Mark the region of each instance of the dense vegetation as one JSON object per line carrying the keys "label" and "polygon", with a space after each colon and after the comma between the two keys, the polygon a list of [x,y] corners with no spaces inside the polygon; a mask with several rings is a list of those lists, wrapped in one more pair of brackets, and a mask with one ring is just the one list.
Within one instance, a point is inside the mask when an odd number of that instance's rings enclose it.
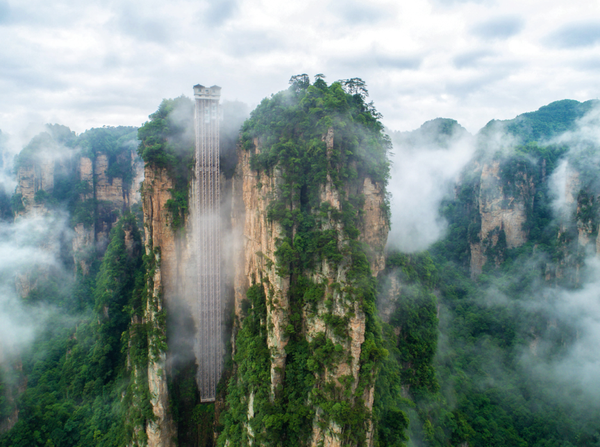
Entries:
{"label": "dense vegetation", "polygon": [[[0,446],[107,446],[126,445],[128,437],[126,428],[128,408],[120,398],[126,391],[130,373],[127,368],[128,338],[121,335],[126,331],[134,309],[140,309],[139,294],[133,293],[141,273],[141,240],[134,217],[130,215],[121,219],[111,234],[111,240],[102,262],[87,278],[79,273],[71,288],[65,288],[65,284],[54,285],[55,294],[45,293],[43,297],[45,304],[58,306],[38,335],[30,350],[22,354],[23,372],[27,378],[27,386],[19,401],[19,421],[13,429],[0,437]],[[125,232],[130,233],[132,246],[126,246]],[[83,303],[78,302],[79,297],[86,297]],[[57,294],[68,295],[60,298]]]}
{"label": "dense vegetation", "polygon": [[[366,174],[385,187],[389,170],[387,156],[389,145],[376,111],[365,102],[366,90],[361,80],[335,82],[329,85],[320,77],[311,85],[306,74],[292,78],[290,88],[265,100],[254,110],[242,128],[242,147],[251,153],[251,168],[269,174],[277,171],[283,180],[268,205],[268,219],[280,224],[283,232],[272,264],[279,276],[290,280],[285,377],[273,395],[270,388],[270,354],[267,345],[266,308],[273,305],[272,288],[265,276],[248,290],[247,316],[243,320],[237,339],[235,362],[238,370],[229,383],[227,402],[229,407],[222,419],[224,430],[219,440],[221,446],[227,440],[236,445],[249,445],[249,433],[259,445],[305,445],[310,435],[316,414],[323,428],[333,422],[342,428],[342,443],[364,443],[369,415],[362,398],[365,388],[373,379],[381,358],[385,356],[375,310],[376,284],[372,276],[365,248],[357,239],[360,233],[362,196],[343,193],[347,189],[353,192]],[[341,316],[332,313],[335,298],[348,306],[357,302],[367,318],[366,340],[362,347],[360,380],[352,387],[353,377],[346,377],[343,389],[327,379],[326,371],[342,361],[348,361],[343,343],[347,341],[349,315]],[[325,297],[326,284],[314,283],[310,276],[324,259],[335,269],[343,262],[348,266],[346,286],[337,285],[341,292]],[[327,310],[320,316],[335,335],[326,335],[323,331],[310,339],[305,335],[306,315],[314,315],[324,303]],[[340,195],[342,203],[339,210],[321,199],[322,188],[328,180]],[[252,396],[254,417],[247,419],[248,396]],[[327,148],[327,134],[333,136],[333,147]],[[339,222],[339,231],[331,222]]]}
{"label": "dense vegetation", "polygon": [[[496,152],[486,138],[496,123],[492,123],[479,134],[478,164],[499,162],[500,186],[506,197],[526,202],[526,244],[508,249],[502,227],[481,242],[480,177],[473,165],[467,167],[454,197],[443,204],[442,211],[449,224],[448,234],[427,253],[415,255],[390,254],[381,296],[388,296],[390,277],[395,277],[401,285],[397,304],[384,333],[390,356],[384,363],[378,389],[380,402],[391,399],[409,415],[410,444],[437,446],[467,444],[481,446],[600,446],[600,407],[582,395],[577,382],[558,390],[551,373],[539,375],[539,370],[566,361],[577,339],[578,323],[566,313],[563,317],[553,314],[550,296],[578,290],[583,285],[577,273],[585,264],[585,251],[577,241],[579,231],[587,232],[593,240],[599,231],[596,198],[600,192],[594,179],[598,148],[587,142],[583,151],[564,142],[552,145],[551,138],[566,130],[576,131],[576,120],[592,107],[592,102],[560,101],[502,124],[517,139],[514,145]],[[578,173],[580,191],[570,214],[558,217],[552,209],[553,195],[550,186],[552,175],[563,159]],[[482,243],[488,260],[481,275],[472,279],[469,269],[470,243]],[[436,337],[434,328],[439,325],[440,338]],[[494,234],[498,237],[495,245],[490,241]],[[437,298],[427,291],[435,291]]]}
{"label": "dense vegetation", "polygon": [[138,134],[140,142],[138,153],[147,165],[166,170],[173,183],[173,187],[170,192],[172,197],[168,200],[166,205],[171,213],[173,230],[183,226],[188,210],[188,191],[194,170],[194,152],[195,142],[193,130],[194,104],[189,98],[183,96],[173,99],[164,99],[156,112],[150,115],[150,120],[140,127]]}
{"label": "dense vegetation", "polygon": [[[78,168],[81,157],[90,157],[93,167],[101,155],[106,157],[108,179],[121,178],[126,193],[133,180],[132,159],[136,145],[137,129],[132,127],[107,127],[89,130],[79,135],[60,125],[47,125],[44,131],[33,138],[14,159],[14,171],[31,172],[37,180],[44,169],[52,177],[47,191],[42,183],[37,185],[33,204],[27,203],[21,194],[12,196],[12,213],[24,213],[29,205],[35,205],[57,227],[49,240],[40,241],[39,256],[53,258],[54,262],[20,273],[32,287],[26,291],[24,311],[38,318],[36,336],[29,348],[2,367],[0,413],[3,421],[12,414],[15,404],[19,409],[19,420],[12,430],[0,436],[0,446],[18,446],[125,445],[134,433],[133,427],[143,426],[148,414],[148,387],[143,378],[147,355],[147,335],[144,326],[130,323],[142,308],[144,270],[141,263],[142,249],[139,231],[140,222],[131,214],[123,215],[122,205],[96,200],[97,177],[91,178],[89,182],[79,180]],[[93,240],[84,250],[74,253],[69,228],[80,223],[87,227]],[[95,231],[107,231],[114,226],[106,243],[96,243]],[[14,279],[2,277],[3,287],[14,288]],[[129,405],[133,398],[141,415],[136,415]],[[19,221],[25,222],[36,217],[26,213]],[[70,216],[63,223],[62,215]]]}
{"label": "dense vegetation", "polygon": [[[236,124],[224,133],[222,168],[227,178],[234,174],[236,145],[249,152],[254,173],[279,176],[279,189],[269,196],[268,219],[282,227],[276,254],[266,265],[290,283],[284,382],[271,391],[271,353],[268,347],[269,307],[276,305],[267,275],[256,278],[242,304],[243,316],[237,323],[235,353],[218,391],[227,401],[219,419],[214,405],[200,404],[193,361],[173,365],[169,380],[170,408],[181,444],[212,446],[212,429],[220,433],[217,444],[276,446],[306,445],[315,422],[322,429],[333,423],[340,427],[343,445],[364,445],[369,420],[374,421],[374,446],[600,446],[600,408],[577,383],[560,387],[550,374],[540,375],[538,370],[565,361],[582,334],[573,315],[556,316],[551,308],[557,295],[583,289],[586,260],[591,248],[577,242],[581,234],[595,241],[600,224],[597,146],[591,141],[578,139],[576,149],[566,140],[551,140],[563,132],[576,130],[576,122],[598,102],[559,101],[505,123],[492,122],[479,133],[477,158],[465,171],[453,197],[443,202],[441,211],[448,224],[447,234],[427,252],[414,254],[388,252],[385,271],[375,281],[369,266],[369,251],[358,239],[363,228],[361,182],[367,175],[385,188],[389,173],[387,154],[390,146],[375,108],[366,102],[367,90],[359,78],[327,84],[319,75],[313,84],[304,74],[293,78],[289,89],[264,100],[245,123],[238,141]],[[37,190],[33,201],[49,212],[68,211],[71,225],[113,227],[108,247],[94,246],[86,259],[86,272],[74,257],[67,239],[60,241],[59,265],[30,272],[35,285],[23,300],[27,309],[50,309],[32,344],[11,367],[3,366],[0,382],[0,423],[6,420],[19,405],[19,422],[0,437],[0,446],[121,446],[146,443],[145,426],[153,420],[147,365],[166,349],[166,335],[144,319],[158,253],[143,255],[139,218],[93,199],[95,184],[80,182],[75,174],[79,157],[107,155],[109,178],[121,177],[125,185],[132,182],[131,150],[133,146],[148,165],[166,170],[174,184],[168,204],[176,230],[184,224],[193,169],[193,102],[182,97],[165,101],[140,129],[125,127],[93,129],[78,136],[63,126],[53,125],[31,140],[15,160],[15,168],[37,169],[50,158],[55,174],[52,191]],[[481,239],[481,164],[498,162],[498,181],[505,198],[522,200],[526,207],[525,244],[509,249],[503,227]],[[341,317],[332,310],[338,303],[365,313],[366,327],[357,384],[350,375],[340,379],[341,386],[328,379],[326,372],[347,359],[348,323],[353,311]],[[559,217],[553,209],[552,176],[566,159],[579,176],[574,206]],[[459,126],[454,120],[428,121],[419,134],[398,135],[403,144],[448,147]],[[31,204],[0,191],[0,219],[8,220]],[[324,261],[333,269],[344,269],[346,284],[326,284],[313,280]],[[471,244],[481,244],[487,260],[480,275],[470,274]],[[497,150],[488,137],[500,129],[514,137],[510,146]],[[340,198],[339,208],[321,200],[322,186],[329,181]],[[328,330],[307,338],[307,319],[321,318]],[[376,392],[372,415],[363,401],[363,390],[374,383]],[[230,104],[231,113],[241,120],[240,105]],[[327,148],[327,134],[333,135],[333,148]],[[386,310],[381,321],[375,305]],[[165,311],[155,313],[164,325]],[[192,350],[189,344],[170,348]],[[247,417],[250,399],[254,417]],[[21,384],[22,394],[11,391]]]}

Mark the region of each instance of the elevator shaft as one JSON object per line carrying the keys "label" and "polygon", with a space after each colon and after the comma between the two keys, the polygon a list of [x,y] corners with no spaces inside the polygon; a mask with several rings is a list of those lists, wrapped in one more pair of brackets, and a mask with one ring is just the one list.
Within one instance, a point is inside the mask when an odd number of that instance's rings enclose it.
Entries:
{"label": "elevator shaft", "polygon": [[196,244],[197,274],[197,282],[196,319],[197,323],[196,348],[198,355],[198,375],[197,380],[201,395],[201,402],[211,402],[215,400],[217,384],[221,375],[223,358],[222,319],[223,315],[222,302],[221,253],[219,141],[219,109],[220,87],[215,86],[207,88],[200,85],[194,86],[195,114],[196,160],[195,169],[197,190],[195,195],[197,202],[195,207],[194,226]]}

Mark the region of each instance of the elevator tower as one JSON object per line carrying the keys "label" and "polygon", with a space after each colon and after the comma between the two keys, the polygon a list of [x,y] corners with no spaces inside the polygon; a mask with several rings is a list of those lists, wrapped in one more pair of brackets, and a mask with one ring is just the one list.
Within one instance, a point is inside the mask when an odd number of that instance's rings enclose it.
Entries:
{"label": "elevator tower", "polygon": [[196,342],[198,365],[197,383],[200,389],[202,403],[215,401],[217,384],[221,375],[223,358],[222,319],[221,246],[220,214],[219,112],[220,86],[205,87],[198,84],[193,87],[195,103],[195,131],[196,145],[195,149],[196,161],[195,167],[196,181],[194,230],[196,243],[197,277],[198,292],[196,306],[198,324]]}

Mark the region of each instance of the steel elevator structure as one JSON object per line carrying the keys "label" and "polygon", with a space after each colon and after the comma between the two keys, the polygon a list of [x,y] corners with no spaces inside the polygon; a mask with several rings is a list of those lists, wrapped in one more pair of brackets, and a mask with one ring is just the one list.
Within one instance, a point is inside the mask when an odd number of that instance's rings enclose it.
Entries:
{"label": "steel elevator structure", "polygon": [[195,169],[196,179],[194,228],[197,277],[196,315],[197,326],[196,345],[198,364],[197,382],[200,390],[202,402],[214,402],[216,395],[216,387],[221,375],[224,350],[222,335],[222,320],[223,314],[222,301],[221,255],[220,200],[219,100],[221,88],[217,86],[207,87],[198,84],[193,87],[195,103],[195,152],[196,160]]}

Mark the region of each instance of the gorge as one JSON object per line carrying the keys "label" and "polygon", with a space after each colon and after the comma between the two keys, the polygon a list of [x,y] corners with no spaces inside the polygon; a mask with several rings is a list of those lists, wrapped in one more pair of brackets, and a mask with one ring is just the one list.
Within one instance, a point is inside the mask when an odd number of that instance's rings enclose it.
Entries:
{"label": "gorge", "polygon": [[[77,136],[64,126],[49,125],[27,143],[14,160],[15,191],[0,198],[3,244],[21,230],[24,241],[8,246],[15,259],[36,260],[1,267],[2,287],[13,294],[2,312],[12,318],[15,336],[2,335],[0,399],[0,446],[360,446],[599,445],[596,337],[599,333],[598,260],[599,101],[559,101],[506,122],[493,121],[473,136],[452,119],[436,119],[411,132],[386,132],[362,82],[356,78],[327,84],[322,77],[292,76],[289,89],[265,98],[247,118],[238,103],[217,105],[211,118],[221,123],[220,159],[203,164],[198,160],[195,126],[207,113],[186,96],[165,100],[140,128],[94,128]],[[198,335],[204,312],[197,305],[202,265],[200,206],[203,180],[213,190],[207,227],[221,245],[221,257],[211,274],[221,277],[223,326],[214,330],[223,348]],[[466,147],[464,161],[451,168],[419,161],[413,168],[418,174],[408,190],[434,211],[419,218],[413,228],[441,225],[442,231],[417,250],[397,239],[411,233],[393,233],[397,215],[419,213],[392,196],[399,190],[401,165],[424,154],[455,154]],[[212,363],[220,381],[204,392],[202,353],[224,351],[222,375],[219,360]],[[439,193],[427,193],[422,179],[437,179]]]}

